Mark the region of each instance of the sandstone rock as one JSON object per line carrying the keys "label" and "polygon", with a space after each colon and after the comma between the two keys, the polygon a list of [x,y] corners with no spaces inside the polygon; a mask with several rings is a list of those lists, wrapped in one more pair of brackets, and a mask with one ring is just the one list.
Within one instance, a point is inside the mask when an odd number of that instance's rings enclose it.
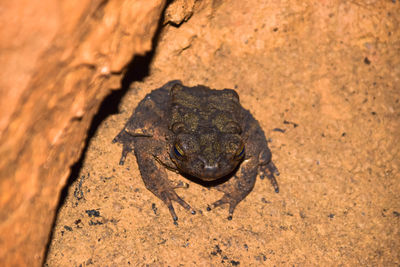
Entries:
{"label": "sandstone rock", "polygon": [[[400,210],[400,166],[398,138],[400,134],[400,112],[399,1],[278,1],[208,0],[196,1],[194,8],[186,4],[191,2],[175,0],[167,9],[148,76],[143,81],[135,82],[121,100],[119,113],[105,119],[89,143],[78,179],[74,182],[57,217],[46,263],[50,266],[161,266],[290,266],[294,265],[315,266],[400,266],[400,250],[399,228]],[[162,202],[145,188],[133,154],[129,152],[124,166],[118,166],[122,146],[109,144],[125,123],[138,103],[147,93],[173,79],[180,79],[186,85],[204,84],[214,88],[235,88],[244,107],[248,108],[260,123],[270,143],[273,159],[281,173],[279,194],[274,193],[268,181],[259,179],[251,193],[236,209],[231,221],[227,220],[228,206],[206,211],[209,205],[223,196],[213,188],[208,189],[173,172],[167,172],[173,182],[188,182],[189,188],[179,189],[179,195],[197,211],[196,216],[175,204],[180,226],[174,225],[168,210]],[[79,201],[73,192],[80,187],[84,197]],[[90,215],[93,210],[100,213],[96,218]]]}
{"label": "sandstone rock", "polygon": [[0,96],[0,208],[0,261],[3,266],[39,266],[43,260],[43,255],[61,190],[70,172],[70,167],[79,157],[88,127],[102,100],[110,90],[118,88],[121,75],[134,54],[142,54],[151,48],[151,40],[166,1],[156,0],[87,1],[52,1],[46,0],[38,2],[19,0],[17,1],[2,1],[0,9]]}

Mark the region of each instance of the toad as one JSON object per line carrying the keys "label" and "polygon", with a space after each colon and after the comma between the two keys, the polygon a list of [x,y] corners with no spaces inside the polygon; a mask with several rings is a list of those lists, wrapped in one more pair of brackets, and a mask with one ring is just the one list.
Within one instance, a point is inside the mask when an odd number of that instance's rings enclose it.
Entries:
{"label": "toad", "polygon": [[225,204],[229,204],[229,215],[227,219],[231,219],[235,208],[253,189],[258,174],[262,180],[266,176],[278,194],[279,190],[275,176],[280,174],[271,159],[271,155],[264,133],[259,124],[249,111],[243,108],[240,103],[238,94],[233,89],[215,90],[202,85],[191,87],[184,86],[180,81],[172,81],[148,94],[138,105],[120,133],[114,138],[113,142],[121,143],[123,147],[120,165],[123,165],[128,153],[134,151],[142,178],[146,187],[150,191],[165,203],[169,210],[175,223],[178,219],[172,204],[173,200],[195,215],[194,209],[175,192],[176,188],[183,187],[182,183],[176,184],[168,179],[166,169],[174,171],[181,174],[187,178],[206,186],[213,187],[224,193],[223,197],[211,205],[208,210]]}

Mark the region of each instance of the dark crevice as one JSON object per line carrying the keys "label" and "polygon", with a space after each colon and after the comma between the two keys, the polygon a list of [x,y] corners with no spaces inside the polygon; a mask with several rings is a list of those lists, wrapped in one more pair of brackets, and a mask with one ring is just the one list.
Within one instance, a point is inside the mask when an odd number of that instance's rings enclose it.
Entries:
{"label": "dark crevice", "polygon": [[168,21],[164,24],[169,25],[173,27],[178,28],[183,24],[187,22],[192,16],[192,15],[191,13],[188,17],[183,19],[178,23],[172,21]]}
{"label": "dark crevice", "polygon": [[152,39],[152,45],[151,50],[142,56],[134,56],[130,63],[126,66],[124,75],[121,81],[121,88],[117,90],[113,90],[102,102],[97,113],[93,118],[85,140],[85,144],[79,159],[76,163],[71,166],[71,172],[64,187],[61,192],[60,197],[53,222],[51,232],[46,247],[43,263],[46,261],[48,254],[51,241],[53,237],[55,224],[60,209],[65,203],[68,192],[71,188],[71,185],[77,180],[85,158],[89,142],[96,132],[100,124],[109,116],[118,113],[118,107],[121,100],[128,91],[131,84],[136,81],[143,81],[148,75],[149,77],[151,63],[152,63],[163,26],[165,11],[171,1],[167,1],[159,20],[156,31]]}

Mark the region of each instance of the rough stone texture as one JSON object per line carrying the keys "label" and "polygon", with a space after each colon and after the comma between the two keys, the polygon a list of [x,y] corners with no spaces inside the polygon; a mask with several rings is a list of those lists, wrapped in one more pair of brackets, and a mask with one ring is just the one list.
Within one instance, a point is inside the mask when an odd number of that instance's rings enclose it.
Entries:
{"label": "rough stone texture", "polygon": [[164,5],[164,1],[133,0],[117,1],[84,0],[76,1],[18,1],[2,1],[0,8],[0,139],[0,266],[39,266],[43,261],[43,257],[61,190],[70,172],[70,167],[79,157],[89,125],[103,98],[113,89],[119,88],[122,71],[134,54],[143,53],[151,48],[151,41]]}
{"label": "rough stone texture", "polygon": [[[135,266],[282,266],[396,266],[400,264],[400,180],[399,171],[400,163],[398,138],[400,134],[400,50],[400,1],[203,1],[179,11],[180,17],[169,16],[175,23],[166,23],[161,35],[149,76],[142,82],[134,84],[120,105],[121,114],[109,117],[102,124],[90,143],[78,178],[72,186],[58,217],[46,264],[50,266],[100,265]],[[133,154],[128,157],[124,167],[118,165],[121,147],[110,143],[138,103],[147,93],[172,79],[180,79],[187,85],[205,84],[215,88],[237,88],[243,105],[251,110],[269,137],[274,161],[280,170],[280,193],[275,195],[268,181],[257,181],[254,190],[237,208],[232,221],[226,220],[227,208],[206,211],[207,205],[220,198],[222,194],[190,182],[190,188],[179,190],[179,194],[199,212],[193,216],[178,206],[179,226],[173,225],[169,212],[162,203],[143,186]],[[171,173],[170,178],[183,179]],[[285,131],[273,131],[276,127]]]}

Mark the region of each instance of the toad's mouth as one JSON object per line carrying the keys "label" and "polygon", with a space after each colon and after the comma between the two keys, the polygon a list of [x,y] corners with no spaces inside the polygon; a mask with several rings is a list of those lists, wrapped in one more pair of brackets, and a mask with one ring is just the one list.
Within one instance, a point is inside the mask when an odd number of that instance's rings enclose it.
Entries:
{"label": "toad's mouth", "polygon": [[186,168],[186,173],[191,176],[199,179],[206,182],[211,182],[216,181],[222,178],[229,176],[234,172],[237,167],[236,165],[234,166],[223,166],[225,167],[217,166],[209,166],[205,165],[204,167],[200,168],[191,168],[193,169]]}
{"label": "toad's mouth", "polygon": [[204,181],[209,182],[215,181],[225,176],[218,177],[210,176],[198,176],[196,177]]}

